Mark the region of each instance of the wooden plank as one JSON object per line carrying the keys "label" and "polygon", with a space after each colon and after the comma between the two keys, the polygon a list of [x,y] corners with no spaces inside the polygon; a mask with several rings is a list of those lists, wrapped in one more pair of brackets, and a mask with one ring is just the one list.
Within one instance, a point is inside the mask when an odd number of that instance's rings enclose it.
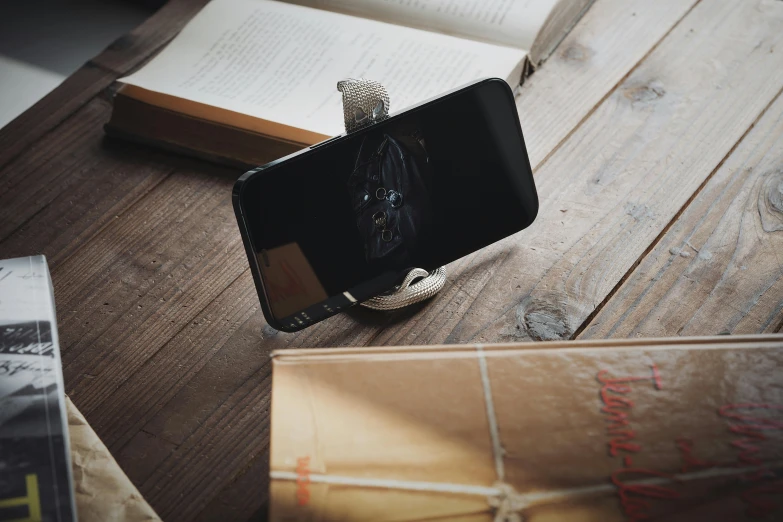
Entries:
{"label": "wooden plank", "polygon": [[[481,342],[534,339],[569,339],[640,258],[783,87],[783,53],[775,51],[783,39],[783,3],[767,0],[739,3],[726,0],[703,0],[536,173],[542,209],[536,223],[528,230],[454,265],[451,277],[455,287],[476,298],[467,305],[457,300],[449,313],[433,317],[427,309],[417,317],[425,326],[405,324],[386,330],[373,341],[379,344],[415,344],[422,342]],[[484,263],[478,274],[471,268]]]}
{"label": "wooden plank", "polygon": [[783,95],[779,97],[682,214],[579,336],[580,338],[645,337],[676,334],[685,335],[763,333],[780,331],[783,326],[783,159]]}
{"label": "wooden plank", "polygon": [[34,154],[21,155],[6,167],[8,174],[5,178],[7,190],[0,192],[0,250],[4,258],[39,253],[47,255],[50,268],[55,269],[60,260],[117,215],[140,199],[170,173],[173,168],[160,160],[162,155],[145,150],[140,147],[103,143],[101,125],[109,110],[107,102],[100,99],[93,99],[60,127],[60,131],[48,134],[36,144]]}
{"label": "wooden plank", "polygon": [[[183,443],[233,392],[237,385],[268,366],[269,350],[272,346],[285,347],[287,337],[267,328],[259,311],[258,299],[249,272],[245,272],[156,353],[149,362],[94,409],[93,417],[100,420],[95,427],[100,427],[111,450],[121,450],[141,427],[147,432],[177,446]],[[202,371],[196,387],[188,384]],[[160,413],[161,407],[173,401],[171,407]]]}
{"label": "wooden plank", "polygon": [[531,163],[535,170],[580,123],[655,46],[699,0],[668,0],[652,2],[641,0],[597,0],[579,23],[540,70],[528,79],[516,102]]}
{"label": "wooden plank", "polygon": [[[143,62],[169,41],[194,14],[205,4],[207,0],[170,0],[160,10],[138,27],[109,45],[99,56],[91,60],[54,90],[21,115],[0,130],[0,169],[46,134],[51,131],[109,86],[115,79],[126,74]],[[4,181],[7,170],[0,170],[0,184]]]}
{"label": "wooden plank", "polygon": [[[178,324],[185,325],[172,340],[144,337],[144,349],[153,354],[145,364],[134,366],[128,374],[116,375],[114,370],[104,369],[107,374],[98,394],[88,390],[95,378],[85,379],[76,398],[81,409],[89,408],[89,418],[145,495],[153,497],[155,508],[178,517],[176,510],[169,507],[167,497],[155,489],[160,482],[153,473],[165,463],[169,466],[184,466],[181,446],[187,443],[199,449],[198,458],[219,466],[222,459],[213,460],[223,445],[234,445],[233,439],[243,436],[240,426],[224,432],[222,440],[207,442],[202,438],[209,434],[198,427],[219,422],[221,412],[238,404],[239,397],[234,394],[236,384],[268,371],[267,353],[271,349],[284,346],[368,344],[378,332],[377,326],[405,319],[417,323],[414,310],[389,315],[356,310],[294,335],[276,333],[266,328],[259,314],[250,276],[245,272],[226,291],[206,280],[189,295],[206,300],[202,294],[217,295],[215,301],[188,321],[188,316],[180,316]],[[549,64],[564,61],[566,68],[554,70],[575,91],[563,98],[564,103],[574,103],[574,114],[591,99],[600,100],[628,71],[619,68],[604,77],[604,92],[579,90],[580,79],[596,76],[589,65],[591,59],[604,60],[604,53],[617,53],[617,41],[602,30],[594,33],[574,32],[574,38],[594,38],[612,43],[605,46],[591,40],[581,40],[594,51],[589,60],[575,64],[570,54],[553,57]],[[258,482],[236,475],[221,466],[223,489],[211,501],[240,487],[246,496],[260,503]],[[90,340],[93,354],[122,350],[124,346],[137,344],[139,332],[122,344],[115,344],[110,336],[99,335]],[[226,254],[206,245],[193,244],[204,255],[219,255],[227,265],[246,266],[244,255],[231,248]],[[210,497],[191,487],[181,500],[194,508],[206,505]],[[636,39],[643,25],[639,23],[634,31],[622,33],[638,44],[652,46],[656,41],[649,32],[644,39]],[[204,216],[203,222],[229,220],[230,210],[227,205]],[[672,13],[666,21],[652,17],[659,38],[677,21]],[[438,299],[424,306],[429,310],[445,310],[454,299]],[[637,2],[629,5],[637,9],[640,17],[646,16],[645,9],[657,14],[657,6]],[[553,147],[569,131],[553,129],[549,134]],[[455,287],[456,296],[467,307],[473,297]],[[120,309],[110,318],[99,318],[101,326],[123,314]],[[473,264],[474,276],[480,278],[485,267]],[[86,312],[91,308],[74,297],[73,303]],[[596,5],[608,5],[624,9],[625,3],[600,2]],[[179,228],[178,224],[167,220],[159,226]],[[531,109],[545,112],[545,108],[532,109],[538,102],[532,96]],[[260,438],[253,443],[264,447],[268,441]],[[176,304],[168,304],[157,312],[161,314]],[[548,72],[546,67],[535,74],[540,78]],[[87,260],[92,256],[85,252],[78,258]],[[129,326],[110,326],[116,332]],[[114,229],[105,231],[107,236],[118,234]],[[629,10],[627,21],[636,23]],[[132,284],[141,277],[131,276]],[[101,267],[111,270],[109,262]],[[242,474],[242,468],[237,468],[235,474]]]}
{"label": "wooden plank", "polygon": [[[607,95],[624,79],[641,58],[647,55],[696,3],[673,0],[662,2],[611,0],[599,0],[591,8],[580,23],[562,43],[558,51],[526,83],[516,102],[533,171],[538,171],[542,164]],[[427,305],[425,315],[417,315],[418,308],[387,314],[354,310],[323,325],[312,327],[292,341],[292,346],[353,345],[399,343],[416,343],[461,342],[462,338],[440,329],[443,324],[452,324],[468,313],[478,291],[486,282],[503,256],[502,250],[484,251],[480,257],[470,256],[451,265],[448,269],[459,277],[450,276],[445,290],[440,293],[435,303]],[[396,335],[401,329],[416,333],[406,338]]]}
{"label": "wooden plank", "polygon": [[259,482],[263,482],[263,478],[269,476],[269,458],[268,451],[264,450],[258,458],[252,460],[250,465],[243,470],[235,481],[222,493],[214,498],[199,514],[194,522],[207,522],[217,520],[237,520],[256,521],[267,520],[267,508],[268,492],[265,487],[259,488]]}
{"label": "wooden plank", "polygon": [[129,210],[112,221],[84,246],[51,271],[57,295],[58,316],[62,335],[64,373],[68,391],[88,419],[93,407],[139,368],[170,338],[193,320],[194,316],[245,270],[245,265],[226,261],[244,254],[230,203],[230,190],[234,179],[219,176],[220,170],[204,171],[178,170]]}
{"label": "wooden plank", "polygon": [[[270,350],[287,346],[292,336],[269,329],[256,309],[257,304],[250,276],[246,273],[241,276],[184,330],[155,355],[137,374],[96,409],[93,416],[104,418],[114,415],[121,417],[106,432],[105,441],[114,441],[112,452],[140,490],[166,520],[189,520],[196,516],[205,519],[229,498],[244,499],[232,504],[232,512],[244,515],[257,512],[266,500],[267,487],[269,431],[265,430],[246,439],[248,430],[268,427],[268,400],[271,383]],[[158,491],[173,476],[190,485],[206,469],[210,470],[210,491],[185,489],[184,495],[171,498],[169,492]],[[260,407],[237,417],[226,418],[227,414],[247,407],[249,403]],[[184,369],[185,375],[175,383],[166,375],[176,371],[177,364]],[[256,311],[244,316],[241,311],[249,305]],[[117,403],[132,409],[127,416],[124,409],[115,410]],[[220,426],[223,432],[213,439],[215,426]],[[134,407],[140,396],[148,403]],[[247,391],[252,389],[253,399],[247,402]],[[146,423],[140,431],[136,426],[141,419]],[[210,352],[197,358],[206,348]],[[149,391],[142,389],[145,384],[150,387]]]}
{"label": "wooden plank", "polygon": [[[268,458],[270,388],[271,379],[268,362],[261,371],[256,372],[239,386],[223,404],[178,447],[176,453],[154,468],[148,479],[138,485],[140,490],[165,520],[192,520],[229,484],[233,482],[235,476],[250,466],[255,467],[255,460]],[[248,497],[250,509],[260,505],[266,499],[267,485],[267,476],[261,476],[255,481],[246,481],[245,485],[251,493]]]}
{"label": "wooden plank", "polygon": [[[247,377],[241,380],[232,379],[231,375],[223,375],[224,387],[219,388],[216,393],[225,395],[214,410],[193,426],[188,435],[177,441],[166,440],[166,435],[142,431],[121,451],[112,452],[145,498],[164,520],[193,520],[203,510],[225,498],[220,493],[226,486],[236,482],[243,489],[229,493],[234,497],[244,497],[244,503],[235,506],[236,510],[253,514],[267,498],[267,473],[256,475],[249,478],[243,477],[245,473],[268,469],[269,413],[271,378],[271,370],[267,351],[255,349],[248,362],[249,368],[258,365],[258,369],[247,372]],[[177,439],[176,419],[168,424]],[[232,364],[244,364],[239,360],[231,360]],[[219,379],[218,373],[213,373],[213,379]],[[205,396],[209,390],[203,390]]]}
{"label": "wooden plank", "polygon": [[[70,390],[77,394],[79,407],[88,415],[105,399],[108,390],[105,386],[118,388],[123,382],[119,375],[107,372],[91,354],[100,353],[104,357],[114,349],[119,350],[124,339],[139,328],[139,318],[133,306],[141,306],[143,310],[155,310],[160,316],[175,313],[171,308],[178,306],[178,302],[151,305],[135,303],[151,290],[143,284],[135,285],[149,276],[135,273],[127,262],[118,263],[113,252],[124,245],[137,246],[157,235],[137,226],[157,209],[165,208],[156,214],[159,229],[176,231],[176,235],[182,235],[175,208],[166,208],[167,198],[177,199],[180,191],[174,180],[167,180],[166,188],[155,192],[153,202],[146,201],[106,229],[99,238],[89,244],[62,269],[54,272],[55,278],[59,273],[67,274],[59,285],[58,301],[66,311],[65,316],[71,337],[64,354],[66,364],[79,360],[91,361],[84,366],[77,362],[67,367],[80,374],[70,374]],[[204,245],[192,245],[193,255],[214,255],[209,263],[228,265],[232,279],[238,275],[233,269],[247,265],[233,223],[233,218],[227,195],[229,186],[224,183],[225,199],[216,208],[213,195],[205,190],[193,195],[192,207],[211,208],[210,212],[199,217],[202,227],[214,227],[226,231],[220,238],[231,237],[230,247],[215,248],[206,237]],[[304,345],[325,342],[337,344],[356,344],[367,340],[354,335],[352,325],[365,319],[357,312],[341,323],[334,321],[288,338],[289,345]],[[209,302],[224,289],[219,284],[204,284],[191,297],[198,302]],[[189,309],[186,313],[177,309],[177,316],[182,322],[176,322],[164,332],[175,332],[190,321],[199,309]],[[150,324],[160,340],[144,339],[146,353],[154,353],[168,338]],[[123,356],[123,374],[130,378],[144,361],[141,357],[128,367],[127,356]],[[89,294],[99,287],[109,305],[102,305],[102,300]],[[192,254],[183,250],[179,253],[172,252],[171,264],[181,262],[178,256]],[[111,298],[116,288],[123,288],[122,299]],[[96,393],[79,394],[82,384]],[[99,369],[107,375],[96,380],[92,375]],[[328,341],[321,341],[323,329],[329,329]],[[372,327],[359,330],[363,336],[372,331]],[[155,293],[166,294],[171,290],[160,288]],[[581,68],[577,68],[576,76],[586,74]],[[574,95],[571,99],[584,103],[580,96]],[[591,90],[586,96],[596,98],[596,92]],[[660,32],[668,31],[668,25],[661,25]],[[94,420],[100,433],[102,422]],[[114,333],[113,337],[106,339],[106,332]],[[134,283],[119,283],[123,278]],[[176,175],[178,181],[188,177]],[[575,31],[575,38],[581,38],[580,33]],[[152,321],[156,316],[149,316],[147,320]],[[555,65],[560,58],[552,58]],[[103,306],[110,306],[109,314]],[[176,279],[170,285],[180,284]],[[125,402],[111,401],[119,405]],[[537,74],[546,74],[544,69]],[[138,333],[149,331],[145,328]]]}
{"label": "wooden plank", "polygon": [[[266,479],[268,467],[268,402],[271,372],[269,349],[274,346],[284,347],[288,336],[267,328],[258,310],[258,303],[249,273],[245,273],[145,365],[137,374],[96,409],[92,417],[110,420],[112,415],[118,417],[106,429],[104,441],[113,441],[112,452],[143,494],[167,520],[191,520],[203,508],[208,513],[232,498],[230,512],[237,514],[231,520],[242,520],[240,514],[254,513],[266,498]],[[186,481],[190,483],[207,469],[213,489],[187,492],[181,497],[169,498],[170,492],[157,490],[175,474],[178,482],[191,467]],[[228,419],[226,415],[244,407],[248,390],[252,390],[253,397],[249,404],[262,407]],[[217,440],[207,443],[216,425],[224,430]],[[246,438],[248,429],[265,428],[241,444],[236,441]],[[116,409],[116,403],[131,410]],[[146,423],[138,430],[139,422]]]}

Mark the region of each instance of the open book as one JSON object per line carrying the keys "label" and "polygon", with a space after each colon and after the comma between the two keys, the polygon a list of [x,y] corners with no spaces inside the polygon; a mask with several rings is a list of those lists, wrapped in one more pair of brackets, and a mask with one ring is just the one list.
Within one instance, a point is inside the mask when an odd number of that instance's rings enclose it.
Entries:
{"label": "open book", "polygon": [[249,165],[264,163],[343,132],[342,103],[335,86],[340,79],[364,77],[382,82],[390,93],[393,112],[482,77],[502,77],[513,86],[521,84],[527,72],[542,62],[575,24],[593,0],[212,0],[157,57],[131,76],[122,79],[107,132],[230,163]]}

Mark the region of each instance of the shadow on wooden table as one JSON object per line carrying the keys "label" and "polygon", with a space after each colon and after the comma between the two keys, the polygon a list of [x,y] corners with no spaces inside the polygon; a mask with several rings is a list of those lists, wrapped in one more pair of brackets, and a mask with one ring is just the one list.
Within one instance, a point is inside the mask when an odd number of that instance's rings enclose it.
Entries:
{"label": "shadow on wooden table", "polygon": [[157,148],[151,145],[122,139],[104,134],[101,145],[106,152],[127,156],[131,151],[137,157],[145,158],[168,167],[173,171],[198,173],[220,178],[229,181],[234,182],[249,169],[241,167],[224,165],[203,159],[188,156],[172,151]]}
{"label": "shadow on wooden table", "polygon": [[373,327],[385,327],[406,321],[419,313],[422,309],[426,307],[430,301],[417,303],[395,311],[378,311],[359,306],[356,306],[345,311],[345,314],[364,326]]}

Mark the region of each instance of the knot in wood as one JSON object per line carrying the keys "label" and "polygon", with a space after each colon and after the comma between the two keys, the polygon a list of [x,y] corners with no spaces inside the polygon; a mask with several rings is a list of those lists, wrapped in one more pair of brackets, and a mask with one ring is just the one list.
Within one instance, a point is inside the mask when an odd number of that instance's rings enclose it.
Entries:
{"label": "knot in wood", "polygon": [[586,62],[593,54],[591,49],[579,43],[575,43],[562,50],[561,57],[568,62]]}
{"label": "knot in wood", "polygon": [[760,216],[762,228],[765,232],[772,232],[783,231],[783,167],[769,173],[765,178],[758,196],[758,211]]}
{"label": "knot in wood", "polygon": [[552,301],[527,298],[517,308],[516,318],[518,326],[524,330],[531,339],[538,341],[553,341],[570,339],[574,331],[569,327],[564,307],[558,306],[560,300],[554,295]]}
{"label": "knot in wood", "polygon": [[629,86],[623,90],[623,95],[633,103],[643,103],[655,101],[663,97],[667,93],[661,83],[657,81],[652,81],[641,85]]}

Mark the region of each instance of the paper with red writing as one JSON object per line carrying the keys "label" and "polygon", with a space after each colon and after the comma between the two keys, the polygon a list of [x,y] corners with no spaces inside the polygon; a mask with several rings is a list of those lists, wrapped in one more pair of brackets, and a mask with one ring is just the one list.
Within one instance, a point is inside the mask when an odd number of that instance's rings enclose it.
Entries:
{"label": "paper with red writing", "polygon": [[527,522],[562,521],[602,521],[783,520],[783,336],[766,336],[485,346],[296,350],[276,353],[274,360],[271,457],[271,520],[329,521],[334,520],[412,521],[423,520],[493,521],[500,514]]}

